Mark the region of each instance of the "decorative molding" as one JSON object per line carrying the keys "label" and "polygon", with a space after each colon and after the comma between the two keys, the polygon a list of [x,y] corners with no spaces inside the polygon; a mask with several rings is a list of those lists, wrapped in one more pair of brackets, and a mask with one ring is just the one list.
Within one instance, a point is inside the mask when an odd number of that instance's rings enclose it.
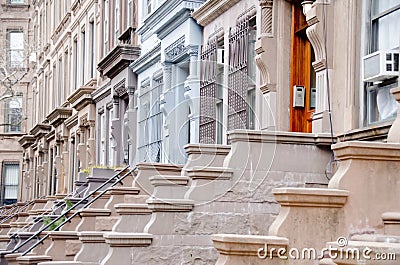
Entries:
{"label": "decorative molding", "polygon": [[21,137],[18,141],[19,144],[21,145],[23,149],[25,149],[31,146],[35,141],[35,137],[32,135],[25,135]]}
{"label": "decorative molding", "polygon": [[132,70],[132,71],[138,74],[144,71],[150,67],[152,65],[157,62],[161,60],[161,42],[157,43],[158,44],[146,53],[135,60],[130,66]]}
{"label": "decorative molding", "polygon": [[238,3],[241,0],[207,0],[202,6],[192,13],[192,17],[202,26],[206,26],[220,16],[225,12]]}
{"label": "decorative molding", "polygon": [[189,10],[181,10],[181,11],[177,13],[160,27],[155,33],[157,34],[158,38],[162,40],[163,39],[172,32],[178,27],[183,24],[191,17],[190,15],[191,11]]}
{"label": "decorative molding", "polygon": [[111,91],[110,84],[112,82],[106,82],[108,83],[101,87],[96,89],[96,90],[92,92],[92,97],[95,103],[97,104],[97,103],[111,95]]}
{"label": "decorative molding", "polygon": [[44,124],[38,123],[31,129],[30,134],[33,135],[37,138],[39,138],[46,134],[51,130],[51,126],[48,124]]}
{"label": "decorative molding", "polygon": [[176,58],[180,57],[182,54],[186,53],[188,49],[185,45],[185,37],[184,35],[181,37],[165,49],[165,53],[166,61],[168,61],[172,62],[176,60]]}
{"label": "decorative molding", "polygon": [[70,108],[65,108],[57,107],[46,117],[49,122],[53,127],[57,127],[61,124],[72,115],[72,109]]}
{"label": "decorative molding", "polygon": [[99,63],[97,68],[101,74],[111,79],[113,78],[123,70],[127,68],[133,61],[137,60],[140,55],[140,49],[138,46],[129,44],[119,44],[104,57]]}
{"label": "decorative molding", "polygon": [[96,88],[82,86],[69,96],[67,100],[71,104],[72,108],[76,109],[77,111],[81,110],[88,105],[94,103],[91,94],[95,89]]}
{"label": "decorative molding", "polygon": [[153,31],[156,32],[159,30],[158,27],[162,27],[173,21],[162,21],[172,14],[180,15],[181,12],[185,12],[185,10],[193,10],[199,7],[203,4],[205,0],[169,0],[163,2],[153,13],[146,17],[141,27],[137,29],[137,34],[141,35],[144,42],[149,36],[151,36]]}
{"label": "decorative molding", "polygon": [[64,122],[65,125],[67,129],[70,129],[78,124],[78,113],[75,114],[71,116],[67,119]]}
{"label": "decorative molding", "polygon": [[267,142],[280,143],[294,144],[315,145],[322,145],[331,146],[332,142],[330,134],[326,133],[320,134],[304,133],[292,132],[270,131],[264,131],[242,130],[234,130],[228,133],[228,138],[231,143],[243,141],[246,142],[269,143]]}
{"label": "decorative molding", "polygon": [[259,0],[259,4],[261,8],[261,18],[262,24],[261,33],[266,35],[273,36],[273,1],[271,0]]}

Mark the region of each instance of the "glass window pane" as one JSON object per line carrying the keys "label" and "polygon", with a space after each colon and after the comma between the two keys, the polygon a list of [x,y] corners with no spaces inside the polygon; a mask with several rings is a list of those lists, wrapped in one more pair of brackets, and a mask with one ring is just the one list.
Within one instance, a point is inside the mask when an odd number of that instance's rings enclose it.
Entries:
{"label": "glass window pane", "polygon": [[374,15],[376,15],[393,7],[400,4],[400,0],[373,0],[372,8],[373,14]]}
{"label": "glass window pane", "polygon": [[397,32],[400,27],[400,10],[398,10],[383,17],[378,20],[373,22],[374,24],[373,29],[374,27],[374,34],[377,38],[377,45],[376,50],[387,50],[394,49],[399,47],[399,39],[398,34],[393,34],[393,32]]}

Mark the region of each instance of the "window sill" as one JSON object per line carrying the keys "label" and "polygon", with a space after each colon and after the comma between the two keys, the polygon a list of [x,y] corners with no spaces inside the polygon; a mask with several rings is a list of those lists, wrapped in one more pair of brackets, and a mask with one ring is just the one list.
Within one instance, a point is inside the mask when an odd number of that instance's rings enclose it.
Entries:
{"label": "window sill", "polygon": [[0,5],[2,6],[2,8],[6,10],[9,9],[27,9],[29,8],[29,4],[23,3],[24,4],[14,3],[15,4],[11,3],[4,3]]}
{"label": "window sill", "polygon": [[338,141],[341,142],[357,140],[380,141],[386,141],[388,133],[394,121],[394,119],[390,119],[392,120],[381,121],[383,122],[378,122],[367,127],[365,127],[353,130],[347,132],[337,136]]}

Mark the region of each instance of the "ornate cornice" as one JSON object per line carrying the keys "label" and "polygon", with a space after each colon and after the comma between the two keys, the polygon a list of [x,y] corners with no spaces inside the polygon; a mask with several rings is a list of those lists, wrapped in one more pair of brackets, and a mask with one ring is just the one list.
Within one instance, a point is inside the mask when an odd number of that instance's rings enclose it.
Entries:
{"label": "ornate cornice", "polygon": [[94,103],[91,94],[95,89],[94,87],[89,87],[83,86],[78,89],[71,95],[67,99],[70,104],[71,104],[72,108],[76,109],[77,111],[81,110],[88,105]]}
{"label": "ornate cornice", "polygon": [[96,89],[93,93],[92,91],[92,97],[95,103],[97,103],[111,95],[111,91],[110,82],[108,82],[108,83],[101,87]]}
{"label": "ornate cornice", "polygon": [[130,66],[135,73],[140,73],[147,69],[156,62],[160,60],[161,58],[161,43],[159,42],[156,46],[133,62]]}
{"label": "ornate cornice", "polygon": [[34,136],[35,138],[39,138],[44,135],[48,133],[51,130],[51,126],[48,124],[44,124],[38,123],[31,129],[30,134]]}
{"label": "ornate cornice", "polygon": [[140,49],[138,46],[129,44],[120,44],[112,50],[99,62],[98,66],[98,70],[105,76],[111,79],[121,72],[124,69],[128,67],[131,62],[137,59],[140,55]]}
{"label": "ornate cornice", "polygon": [[213,21],[222,14],[229,9],[239,2],[241,0],[209,0],[202,5],[202,6],[192,13],[192,17],[197,20],[197,21],[201,26],[205,26],[209,24],[209,23]]}
{"label": "ornate cornice", "polygon": [[70,108],[65,108],[60,107],[56,108],[46,117],[51,125],[54,127],[56,127],[60,125],[61,124],[72,115],[72,109]]}
{"label": "ornate cornice", "polygon": [[64,122],[64,123],[68,130],[69,129],[70,129],[78,124],[78,113],[75,114],[71,116],[67,119]]}
{"label": "ornate cornice", "polygon": [[169,23],[162,21],[172,14],[177,14],[180,10],[184,10],[186,9],[190,10],[194,10],[204,3],[204,0],[169,0],[163,2],[157,9],[157,10],[148,16],[144,21],[142,26],[138,30],[137,28],[137,33],[142,36],[144,42],[147,38],[151,36],[152,31],[157,31],[158,27],[162,27],[164,25]]}
{"label": "ornate cornice", "polygon": [[21,146],[24,150],[25,149],[31,146],[35,141],[35,137],[32,135],[25,135],[21,137],[18,141],[18,142]]}

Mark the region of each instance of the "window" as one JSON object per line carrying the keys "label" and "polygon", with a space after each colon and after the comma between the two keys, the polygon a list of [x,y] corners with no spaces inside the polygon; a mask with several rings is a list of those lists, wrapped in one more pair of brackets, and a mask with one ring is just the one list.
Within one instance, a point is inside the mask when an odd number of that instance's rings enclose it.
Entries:
{"label": "window", "polygon": [[108,166],[113,166],[114,164],[114,160],[113,143],[112,126],[112,122],[114,113],[113,109],[110,109],[108,112],[108,150]]}
{"label": "window", "polygon": [[74,39],[73,49],[74,55],[74,65],[73,69],[74,79],[74,89],[75,91],[78,87],[78,44],[77,39]]}
{"label": "window", "polygon": [[[398,36],[393,34],[400,26],[400,0],[390,0],[386,1],[372,0],[369,3],[369,24],[370,31],[367,31],[369,35],[369,43],[367,53],[372,53],[381,50],[394,50],[399,51],[399,43]],[[393,119],[396,117],[397,109],[397,103],[390,92],[391,88],[397,87],[398,82],[397,77],[391,79],[383,80],[380,82],[370,82],[364,83],[364,88],[366,107],[366,118],[363,123],[367,125],[386,120]]]}
{"label": "window", "polygon": [[247,113],[248,117],[247,118],[247,129],[255,129],[255,125],[256,119],[255,115],[256,95],[256,64],[254,59],[256,55],[255,53],[256,31],[254,27],[251,27],[249,33],[248,57],[249,58],[248,63],[248,79],[247,104],[248,108]]}
{"label": "window", "polygon": [[82,66],[82,72],[81,70],[82,75],[81,80],[81,85],[84,85],[85,83],[85,72],[86,54],[86,35],[84,29],[81,34],[81,56],[82,58],[81,62]]}
{"label": "window", "polygon": [[104,52],[104,56],[108,53],[108,49],[109,33],[109,22],[108,24],[109,18],[109,2],[110,1],[106,0],[104,2],[104,25],[103,34],[103,38],[104,44],[103,42],[104,48],[103,46]]}
{"label": "window", "polygon": [[62,57],[59,57],[58,66],[58,89],[57,106],[61,106],[61,105],[63,101],[64,95],[63,84],[64,80],[63,75],[63,66]]}
{"label": "window", "polygon": [[133,0],[128,0],[128,2],[127,9],[128,7],[127,14],[127,25],[128,27],[132,26],[132,22],[133,10]]}
{"label": "window", "polygon": [[160,100],[159,100],[163,85],[163,81],[162,77],[158,77],[150,84],[142,85],[141,90],[140,100],[142,107],[139,114],[139,124],[138,122],[139,129],[144,136],[139,142],[138,146],[139,160],[149,162],[161,162],[161,143],[162,137],[161,133],[162,129],[162,114],[160,108]]}
{"label": "window", "polygon": [[7,36],[8,34],[8,64],[10,68],[24,68],[25,64],[24,59],[24,36],[22,31],[20,30],[9,30]]}
{"label": "window", "polygon": [[230,29],[229,36],[229,74],[228,78],[229,82],[228,101],[228,130],[237,129],[255,129],[255,117],[254,113],[255,103],[255,91],[254,80],[250,80],[255,77],[254,47],[255,37],[255,18],[247,17],[238,21],[236,27]]}
{"label": "window", "polygon": [[16,202],[18,197],[18,192],[19,170],[19,163],[17,162],[3,162],[2,178],[1,203],[2,205],[7,204],[11,204]]}
{"label": "window", "polygon": [[400,0],[372,0],[371,11],[371,17],[372,39],[372,48],[371,52],[379,50],[383,50],[398,49],[399,45],[399,38],[394,33],[400,26]]}
{"label": "window", "polygon": [[68,95],[68,92],[70,88],[69,78],[69,74],[70,68],[69,70],[70,64],[70,58],[68,50],[68,48],[67,48],[64,53],[64,95]]}
{"label": "window", "polygon": [[107,132],[106,121],[106,117],[104,112],[99,115],[100,119],[99,120],[100,141],[100,145],[99,160],[100,165],[101,165],[105,166],[106,156],[106,143],[107,139],[106,138]]}
{"label": "window", "polygon": [[89,23],[90,27],[90,78],[93,78],[94,76],[94,59],[95,47],[94,43],[95,39],[95,32],[94,21],[92,21]]}
{"label": "window", "polygon": [[6,123],[5,131],[9,133],[16,132],[21,132],[22,114],[22,97],[16,97],[9,99],[6,103],[6,115],[5,119]]}
{"label": "window", "polygon": [[152,10],[152,0],[146,0],[146,9],[147,13],[145,14],[150,14]]}
{"label": "window", "polygon": [[9,3],[12,4],[24,4],[25,2],[25,0],[9,0]]}
{"label": "window", "polygon": [[120,24],[119,17],[120,19],[119,6],[119,0],[117,0],[116,2],[115,0],[114,15],[114,45],[116,46],[118,44],[118,40]]}

